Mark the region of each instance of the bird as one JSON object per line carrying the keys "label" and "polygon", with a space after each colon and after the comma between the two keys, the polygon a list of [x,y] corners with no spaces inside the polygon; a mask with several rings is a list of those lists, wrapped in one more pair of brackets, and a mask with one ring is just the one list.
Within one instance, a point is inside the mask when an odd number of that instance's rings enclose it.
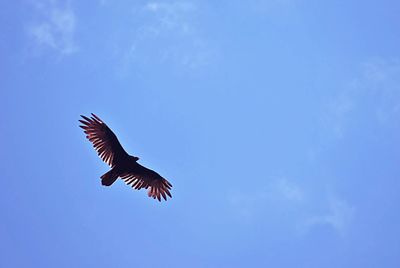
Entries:
{"label": "bird", "polygon": [[139,190],[143,188],[148,189],[148,196],[161,202],[162,198],[167,201],[167,196],[172,198],[170,191],[172,187],[172,184],[156,172],[143,166],[138,163],[139,157],[129,155],[124,149],[113,132],[99,117],[92,113],[90,118],[81,114],[82,119],[78,120],[82,124],[78,126],[83,129],[87,139],[91,142],[94,148],[101,159],[111,167],[111,170],[100,176],[102,185],[106,186],[110,186],[119,178],[125,181],[125,183],[135,189]]}

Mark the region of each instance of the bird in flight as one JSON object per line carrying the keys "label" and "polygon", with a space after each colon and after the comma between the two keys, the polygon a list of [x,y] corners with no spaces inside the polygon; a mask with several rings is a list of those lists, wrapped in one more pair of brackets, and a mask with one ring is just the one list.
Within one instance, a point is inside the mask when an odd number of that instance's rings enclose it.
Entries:
{"label": "bird in flight", "polygon": [[80,116],[85,120],[79,120],[81,123],[80,127],[83,129],[87,139],[92,143],[94,148],[97,152],[101,159],[111,167],[111,170],[101,176],[101,183],[105,186],[110,186],[119,178],[125,181],[126,184],[138,190],[143,188],[148,189],[148,196],[161,201],[161,197],[166,201],[168,196],[172,198],[170,191],[172,187],[171,183],[165,179],[156,172],[141,165],[137,162],[139,158],[128,154],[121,145],[116,136],[108,126],[98,117],[92,113],[90,118],[82,115]]}

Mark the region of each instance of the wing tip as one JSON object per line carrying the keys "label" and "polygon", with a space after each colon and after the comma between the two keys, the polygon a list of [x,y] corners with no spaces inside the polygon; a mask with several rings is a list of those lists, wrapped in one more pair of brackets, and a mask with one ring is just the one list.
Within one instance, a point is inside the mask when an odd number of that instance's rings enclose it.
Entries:
{"label": "wing tip", "polygon": [[103,123],[103,122],[98,116],[93,113],[91,113],[92,117],[101,123]]}
{"label": "wing tip", "polygon": [[172,198],[172,196],[168,189],[163,188],[151,187],[148,191],[147,196],[148,194],[148,197],[152,198],[159,201],[159,202],[164,201],[168,201],[168,197],[171,198]]}
{"label": "wing tip", "polygon": [[[98,116],[93,113],[91,113],[91,117],[90,118],[86,116],[81,114],[80,116],[85,120],[90,123],[96,122],[98,121],[100,123],[104,123]],[[81,121],[80,119],[79,121]]]}

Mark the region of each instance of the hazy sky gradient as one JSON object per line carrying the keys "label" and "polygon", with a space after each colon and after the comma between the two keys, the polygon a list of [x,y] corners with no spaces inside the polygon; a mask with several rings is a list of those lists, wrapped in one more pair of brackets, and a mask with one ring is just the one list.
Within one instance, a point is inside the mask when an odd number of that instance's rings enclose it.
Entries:
{"label": "hazy sky gradient", "polygon": [[[3,186],[0,196],[0,267],[334,267],[400,267],[400,179],[400,45],[399,24],[400,4],[396,1],[233,0],[211,1],[93,1],[28,0],[0,2],[0,67],[1,179]],[[95,113],[111,127],[127,151],[140,158],[140,163],[158,171],[173,184],[172,199],[161,203],[147,197],[146,192],[133,190],[119,180],[111,187],[102,187],[99,178],[109,167],[99,159],[78,125],[79,114]]]}

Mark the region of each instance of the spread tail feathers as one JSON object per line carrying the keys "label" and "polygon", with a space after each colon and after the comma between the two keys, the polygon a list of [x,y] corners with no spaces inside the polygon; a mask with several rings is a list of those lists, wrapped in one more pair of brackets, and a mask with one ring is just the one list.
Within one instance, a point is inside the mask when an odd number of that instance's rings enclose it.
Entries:
{"label": "spread tail feathers", "polygon": [[110,186],[111,185],[117,180],[118,176],[118,173],[114,171],[116,170],[111,169],[111,170],[101,176],[101,179],[102,185],[106,186]]}

